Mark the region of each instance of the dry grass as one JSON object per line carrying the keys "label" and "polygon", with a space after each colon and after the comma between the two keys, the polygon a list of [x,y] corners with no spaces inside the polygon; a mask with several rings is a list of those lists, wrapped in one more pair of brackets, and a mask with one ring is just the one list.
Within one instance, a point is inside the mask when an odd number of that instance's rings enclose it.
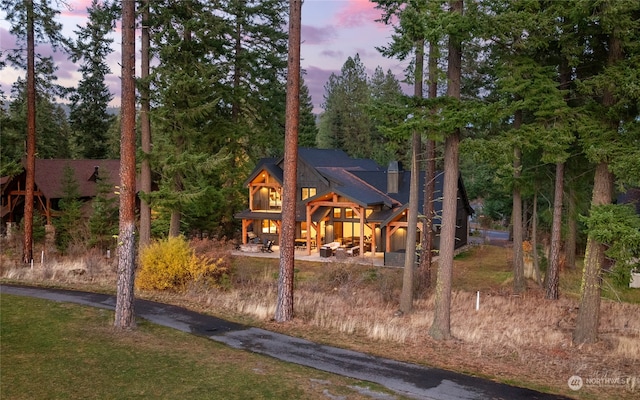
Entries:
{"label": "dry grass", "polygon": [[[571,340],[578,304],[575,293],[569,291],[556,301],[545,300],[541,289],[531,282],[525,294],[515,297],[511,292],[509,270],[509,250],[483,245],[456,259],[452,297],[451,324],[454,341],[434,342],[427,336],[433,317],[433,297],[429,294],[416,299],[414,313],[402,316],[397,312],[402,270],[348,264],[296,263],[295,318],[291,323],[277,324],[272,321],[276,305],[278,259],[235,258],[231,289],[224,290],[195,286],[185,294],[143,292],[140,296],[183,305],[198,310],[300,337],[397,359],[451,369],[580,398],[634,398],[640,388],[631,393],[629,387],[587,386],[577,393],[569,390],[566,380],[573,375],[595,378],[612,377],[640,377],[640,305],[603,300],[601,308],[600,341],[594,345],[574,346]],[[97,264],[96,257],[76,263],[59,263],[43,268],[3,268],[3,279],[34,282],[53,281],[77,286],[83,284],[112,285],[115,280],[112,263],[103,262],[101,267],[86,265]],[[580,273],[564,271],[560,288],[574,288]],[[480,308],[476,310],[476,292],[480,290]],[[82,275],[72,271],[85,270]]]}

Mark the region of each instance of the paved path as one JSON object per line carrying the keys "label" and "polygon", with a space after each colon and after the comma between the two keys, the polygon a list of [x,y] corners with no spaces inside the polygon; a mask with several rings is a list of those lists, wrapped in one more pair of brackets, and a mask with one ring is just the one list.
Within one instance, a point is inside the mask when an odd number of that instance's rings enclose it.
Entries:
{"label": "paved path", "polygon": [[[200,314],[180,307],[137,299],[135,303],[136,316],[157,324],[173,328],[224,343],[232,347],[267,355],[278,359],[361,380],[374,382],[405,396],[417,399],[459,400],[472,400],[565,399],[564,397],[546,394],[448,371],[375,357],[363,353],[317,344],[306,340],[229,322],[211,316]],[[46,299],[61,302],[67,302],[113,310],[115,306],[115,297],[110,295],[51,289],[5,285],[1,285],[0,289],[2,293]]]}

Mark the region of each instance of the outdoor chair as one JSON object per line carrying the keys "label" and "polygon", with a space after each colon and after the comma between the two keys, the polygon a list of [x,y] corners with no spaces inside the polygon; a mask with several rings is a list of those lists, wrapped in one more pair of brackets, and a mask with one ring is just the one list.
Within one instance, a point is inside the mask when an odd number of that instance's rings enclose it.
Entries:
{"label": "outdoor chair", "polygon": [[270,240],[267,240],[263,245],[261,249],[262,252],[266,252],[269,253],[273,252],[272,248],[273,244],[274,243]]}

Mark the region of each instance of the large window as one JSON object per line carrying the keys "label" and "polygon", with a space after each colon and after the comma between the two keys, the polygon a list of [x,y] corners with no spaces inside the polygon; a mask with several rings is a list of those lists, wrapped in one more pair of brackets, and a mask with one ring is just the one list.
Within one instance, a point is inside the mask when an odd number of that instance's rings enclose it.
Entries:
{"label": "large window", "polygon": [[301,200],[304,200],[308,198],[312,197],[316,195],[316,188],[314,187],[304,187],[302,188],[301,189]]}
{"label": "large window", "polygon": [[269,209],[272,210],[277,210],[282,208],[282,200],[281,195],[279,191],[273,188],[269,188]]}
{"label": "large window", "polygon": [[276,234],[277,232],[277,226],[274,220],[262,220],[262,233],[265,234]]}

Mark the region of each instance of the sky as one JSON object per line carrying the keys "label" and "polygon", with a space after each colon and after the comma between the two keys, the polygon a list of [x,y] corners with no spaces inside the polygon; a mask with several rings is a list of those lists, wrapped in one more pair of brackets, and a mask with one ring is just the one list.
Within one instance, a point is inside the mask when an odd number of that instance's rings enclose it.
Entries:
{"label": "sky", "polygon": [[[375,5],[368,0],[304,0],[302,8],[302,24],[301,67],[306,71],[305,80],[311,94],[315,113],[320,113],[324,92],[324,86],[332,72],[338,74],[348,57],[358,54],[370,77],[377,66],[381,66],[385,72],[390,69],[400,80],[404,75],[405,62],[384,58],[375,47],[386,46],[390,40],[392,28],[374,21],[380,17],[380,11],[375,9]],[[87,23],[86,10],[92,0],[67,0],[68,9],[63,8],[57,19],[63,26],[63,34],[68,37],[75,36],[74,31]],[[75,87],[80,77],[77,65],[68,60],[66,55],[59,51],[53,52],[48,44],[39,44],[36,51],[44,55],[53,55],[58,67],[57,76],[59,85]],[[111,106],[119,107],[120,81],[119,76],[121,59],[119,29],[114,34],[114,50],[107,60],[112,73],[105,79],[114,97]],[[0,49],[4,52],[17,46],[15,39],[9,32],[10,27],[4,11],[0,11]],[[24,77],[25,72],[6,67],[0,73],[0,89],[6,97],[10,96],[12,83],[20,76]],[[139,51],[138,43],[135,51]]]}

